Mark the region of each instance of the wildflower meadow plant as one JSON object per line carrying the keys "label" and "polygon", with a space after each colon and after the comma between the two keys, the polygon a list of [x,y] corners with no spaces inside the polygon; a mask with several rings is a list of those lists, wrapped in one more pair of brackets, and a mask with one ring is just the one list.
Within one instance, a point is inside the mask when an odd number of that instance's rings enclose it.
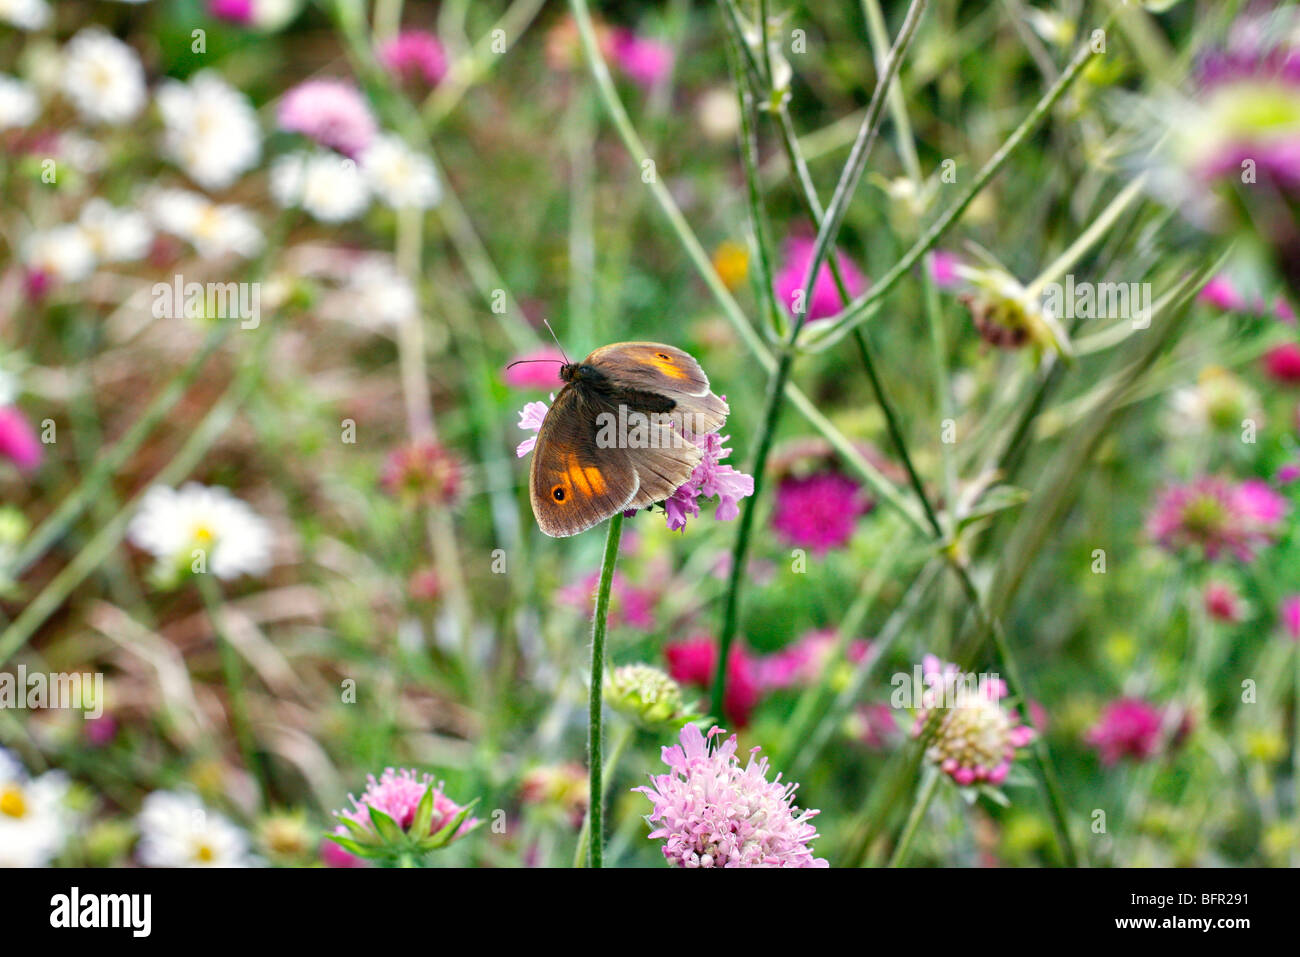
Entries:
{"label": "wildflower meadow plant", "polygon": [[[271,868],[983,866],[990,877],[975,889],[1034,909],[1033,892],[1001,889],[1010,868],[1300,866],[1300,324],[1300,18],[1290,2],[972,3],[955,0],[723,0],[715,4],[245,0],[0,0],[0,865],[165,868],[244,867],[252,890]],[[368,903],[364,869],[346,911],[317,925],[382,930],[404,902]],[[97,714],[52,703],[74,677],[95,680]],[[283,894],[241,896],[249,920]]]}

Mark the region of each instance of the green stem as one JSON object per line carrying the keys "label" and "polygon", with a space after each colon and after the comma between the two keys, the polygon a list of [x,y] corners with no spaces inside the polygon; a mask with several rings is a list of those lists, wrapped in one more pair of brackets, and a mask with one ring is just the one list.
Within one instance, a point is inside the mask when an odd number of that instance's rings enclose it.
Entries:
{"label": "green stem", "polygon": [[195,576],[213,631],[220,655],[223,677],[229,700],[230,723],[247,770],[257,779],[263,803],[268,803],[270,799],[269,783],[265,768],[258,752],[247,708],[240,656],[228,637],[224,624],[221,593],[213,575],[205,570]]}
{"label": "green stem", "polygon": [[[611,753],[602,770],[602,802],[608,794],[617,765],[635,733],[635,725],[628,721],[623,724]],[[589,845],[591,821],[589,813],[584,819],[578,838],[572,867],[579,868],[586,866]]]}
{"label": "green stem", "polygon": [[603,845],[602,722],[603,712],[602,705],[607,621],[614,569],[617,561],[623,518],[622,512],[616,512],[609,522],[593,620],[590,691],[589,696],[589,809],[588,816],[591,837],[588,854],[588,867],[599,868],[603,866]]}
{"label": "green stem", "polygon": [[941,774],[932,766],[926,768],[917,796],[897,845],[889,862],[889,867],[897,868],[905,865],[914,838],[935,795]]}

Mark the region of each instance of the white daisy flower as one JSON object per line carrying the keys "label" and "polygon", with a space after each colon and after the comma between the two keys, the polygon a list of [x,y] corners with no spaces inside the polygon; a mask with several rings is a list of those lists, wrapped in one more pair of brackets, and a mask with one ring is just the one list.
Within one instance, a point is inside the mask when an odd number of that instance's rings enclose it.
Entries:
{"label": "white daisy flower", "polygon": [[85,204],[79,218],[78,225],[98,260],[105,262],[127,262],[142,259],[148,251],[153,238],[153,232],[145,215],[133,210],[116,208],[102,198],[93,198]]}
{"label": "white daisy flower", "polygon": [[41,29],[47,25],[51,16],[51,9],[45,0],[0,0],[0,19],[24,30],[32,31]]}
{"label": "white daisy flower", "polygon": [[268,524],[246,504],[221,487],[208,487],[191,481],[177,490],[158,485],[148,490],[127,530],[128,540],[155,556],[163,568],[190,567],[197,549],[204,553],[207,570],[223,579],[232,579],[244,574],[259,575],[270,566],[271,533]]}
{"label": "white daisy flower", "polygon": [[397,326],[416,317],[419,313],[416,293],[412,286],[386,257],[367,257],[350,273],[347,287],[357,305],[354,315],[368,327]]}
{"label": "white daisy flower", "polygon": [[144,72],[139,59],[133,49],[97,26],[82,30],[69,41],[64,52],[63,91],[86,120],[120,126],[138,115],[147,101]]}
{"label": "white daisy flower", "polygon": [[66,778],[58,771],[48,772],[34,779],[28,778],[22,767],[10,753],[0,748],[0,867],[45,867],[64,846],[75,821],[65,803],[68,787]]}
{"label": "white daisy flower", "polygon": [[216,204],[203,195],[179,189],[168,189],[157,192],[148,203],[150,216],[158,229],[186,239],[204,259],[233,253],[245,258],[255,256],[263,246],[264,238],[253,217],[241,207],[231,204]]}
{"label": "white daisy flower", "polygon": [[0,131],[16,128],[25,128],[31,124],[39,113],[39,102],[35,92],[28,84],[9,76],[0,75]]}
{"label": "white daisy flower", "polygon": [[411,150],[401,138],[393,135],[382,135],[376,139],[361,157],[360,166],[363,174],[372,191],[386,204],[395,208],[412,207],[425,210],[441,201],[442,189],[434,165],[428,157]]}
{"label": "white daisy flower", "polygon": [[251,102],[239,91],[225,82],[214,70],[204,70],[195,75],[189,82],[167,81],[157,93],[157,102],[165,124],[164,151],[198,184],[208,189],[222,189],[232,184],[242,173],[256,165],[261,155],[261,134]]}
{"label": "white daisy flower", "polygon": [[188,793],[155,791],[146,798],[136,820],[141,836],[138,852],[140,863],[150,867],[207,867],[228,868],[253,866],[259,862],[249,852],[249,839],[245,833],[222,814],[207,809],[198,797]]}
{"label": "white daisy flower", "polygon": [[76,282],[87,278],[95,268],[94,251],[79,227],[65,224],[29,235],[23,243],[22,252],[23,261],[30,269],[41,272],[52,279],[64,282]]}
{"label": "white daisy flower", "polygon": [[368,207],[370,198],[366,183],[355,162],[333,153],[319,151],[294,153],[280,158],[271,167],[270,190],[277,203],[285,207],[298,206],[320,221],[330,223],[342,222],[356,218]]}

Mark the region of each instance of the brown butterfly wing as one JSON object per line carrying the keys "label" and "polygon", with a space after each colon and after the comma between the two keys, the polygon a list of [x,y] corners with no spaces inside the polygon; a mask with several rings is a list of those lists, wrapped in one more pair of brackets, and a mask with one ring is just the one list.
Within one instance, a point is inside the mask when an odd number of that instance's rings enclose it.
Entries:
{"label": "brown butterfly wing", "polygon": [[530,497],[534,515],[542,532],[553,537],[567,537],[586,530],[624,509],[631,508],[640,488],[640,481],[631,460],[630,450],[618,448],[601,449],[596,447],[597,417],[607,406],[571,384],[562,389],[543,421],[533,453],[530,471]]}
{"label": "brown butterfly wing", "polygon": [[624,388],[660,394],[674,400],[675,406],[670,415],[679,430],[699,435],[715,431],[724,423],[729,410],[726,402],[711,392],[708,378],[696,360],[686,352],[670,345],[652,342],[624,342],[601,347],[587,357],[584,364],[595,366]]}

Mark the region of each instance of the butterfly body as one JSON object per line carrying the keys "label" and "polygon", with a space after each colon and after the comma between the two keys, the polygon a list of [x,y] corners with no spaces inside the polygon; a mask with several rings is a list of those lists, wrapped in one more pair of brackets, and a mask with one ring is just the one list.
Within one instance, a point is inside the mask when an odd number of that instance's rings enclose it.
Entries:
{"label": "butterfly body", "polygon": [[564,385],[541,425],[530,469],[530,498],[534,514],[543,532],[557,538],[580,533],[620,511],[642,508],[664,500],[689,479],[703,455],[693,439],[721,427],[728,412],[726,402],[710,391],[707,377],[692,356],[672,346],[649,342],[630,342],[601,347],[580,363],[566,363],[559,372]]}

